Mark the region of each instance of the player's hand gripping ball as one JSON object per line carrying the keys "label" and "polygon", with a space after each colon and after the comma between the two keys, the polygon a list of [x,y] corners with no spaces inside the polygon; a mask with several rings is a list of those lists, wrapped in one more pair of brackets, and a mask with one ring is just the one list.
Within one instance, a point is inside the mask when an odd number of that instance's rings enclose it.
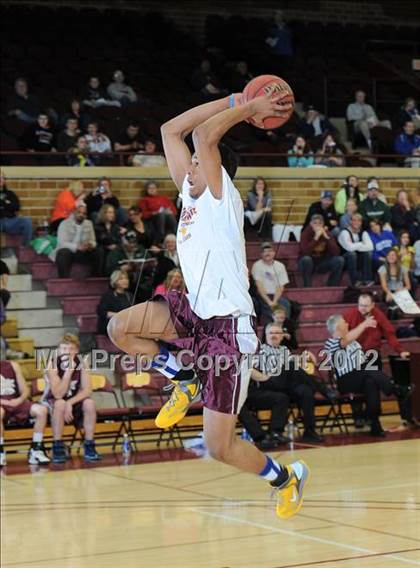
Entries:
{"label": "player's hand gripping ball", "polygon": [[293,113],[295,100],[293,92],[290,86],[282,79],[274,75],[261,75],[251,80],[246,86],[242,95],[242,100],[243,104],[247,103],[258,97],[266,96],[266,99],[270,95],[274,100],[278,97],[278,104],[276,109],[271,116],[264,113],[271,110],[263,109],[266,111],[257,114],[247,119],[248,122],[262,129],[274,129],[278,128],[287,122]]}

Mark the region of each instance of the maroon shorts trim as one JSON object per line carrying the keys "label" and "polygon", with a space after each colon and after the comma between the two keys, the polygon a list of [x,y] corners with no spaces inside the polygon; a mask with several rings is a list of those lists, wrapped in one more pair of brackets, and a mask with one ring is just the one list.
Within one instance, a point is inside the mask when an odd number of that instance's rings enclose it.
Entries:
{"label": "maroon shorts trim", "polygon": [[19,425],[23,425],[27,423],[31,417],[30,412],[31,408],[34,403],[25,399],[18,407],[11,408],[4,406],[3,407],[5,411],[5,424],[10,423]]}

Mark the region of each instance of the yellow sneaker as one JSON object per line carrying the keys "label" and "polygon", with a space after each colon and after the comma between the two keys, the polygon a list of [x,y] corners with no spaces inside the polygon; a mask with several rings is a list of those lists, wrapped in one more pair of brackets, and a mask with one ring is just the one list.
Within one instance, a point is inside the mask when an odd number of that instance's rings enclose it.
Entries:
{"label": "yellow sneaker", "polygon": [[199,397],[201,389],[201,384],[196,374],[191,380],[185,380],[175,383],[171,397],[161,409],[155,420],[155,425],[159,428],[164,429],[169,428],[179,422],[186,414],[191,404],[196,401]]}
{"label": "yellow sneaker", "polygon": [[289,479],[284,485],[278,488],[277,495],[278,500],[276,510],[277,515],[283,519],[287,519],[298,513],[302,506],[303,502],[303,492],[305,484],[309,481],[310,471],[308,467],[304,461],[300,460],[298,461],[286,466],[289,473]]}

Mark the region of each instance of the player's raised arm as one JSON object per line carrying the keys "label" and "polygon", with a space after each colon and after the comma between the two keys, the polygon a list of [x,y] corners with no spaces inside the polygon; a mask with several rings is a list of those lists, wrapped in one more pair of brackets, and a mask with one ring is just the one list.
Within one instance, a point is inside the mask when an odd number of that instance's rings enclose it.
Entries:
{"label": "player's raised arm", "polygon": [[225,109],[194,128],[193,133],[194,148],[197,154],[199,165],[203,172],[206,183],[214,197],[218,199],[222,199],[222,180],[221,157],[218,145],[221,139],[228,130],[236,124],[250,117],[254,117],[254,123],[258,125],[264,118],[276,116],[283,117],[291,108],[291,102],[281,102],[289,93],[275,93],[270,88],[266,95],[258,97],[245,104],[232,108]]}
{"label": "player's raised arm", "polygon": [[[183,181],[191,163],[191,154],[184,139],[193,131],[195,127],[204,122],[211,117],[229,108],[229,102],[231,97],[224,97],[224,98],[197,106],[174,118],[162,125],[161,130],[164,150],[171,176],[178,189],[181,189]],[[236,99],[238,95],[234,95]]]}

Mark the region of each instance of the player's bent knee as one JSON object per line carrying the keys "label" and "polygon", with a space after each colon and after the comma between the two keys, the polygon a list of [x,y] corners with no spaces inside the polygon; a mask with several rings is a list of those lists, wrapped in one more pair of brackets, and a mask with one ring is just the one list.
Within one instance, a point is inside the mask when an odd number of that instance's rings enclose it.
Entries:
{"label": "player's bent knee", "polygon": [[88,398],[83,401],[83,410],[86,411],[95,412],[96,410],[96,405],[93,399],[89,398]]}
{"label": "player's bent knee", "polygon": [[54,403],[53,412],[56,413],[64,413],[65,405],[66,401],[62,399],[58,400],[57,399]]}
{"label": "player's bent knee", "polygon": [[124,334],[124,327],[121,318],[114,314],[108,322],[107,331],[109,337],[114,343],[118,343],[123,338]]}

